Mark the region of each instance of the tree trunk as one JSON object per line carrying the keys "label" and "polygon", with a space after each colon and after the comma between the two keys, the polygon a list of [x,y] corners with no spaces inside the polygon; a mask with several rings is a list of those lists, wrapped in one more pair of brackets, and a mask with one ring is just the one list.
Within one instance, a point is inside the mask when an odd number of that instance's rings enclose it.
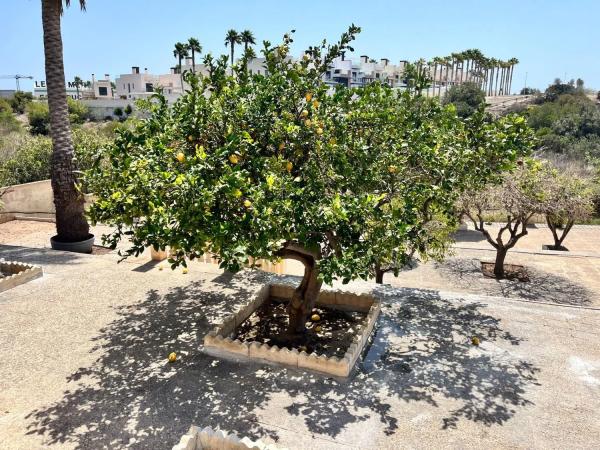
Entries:
{"label": "tree trunk", "polygon": [[504,263],[508,250],[504,247],[498,247],[496,257],[494,268],[494,274],[497,279],[504,278]]}
{"label": "tree trunk", "polygon": [[321,288],[322,283],[318,278],[318,271],[314,261],[305,261],[305,270],[303,278],[300,284],[296,289],[288,306],[289,322],[288,334],[293,335],[303,334],[306,330],[306,322],[310,313],[313,309]]}
{"label": "tree trunk", "polygon": [[232,41],[231,46],[231,54],[230,52],[231,60],[231,74],[233,77],[234,69],[234,44]]}
{"label": "tree trunk", "polygon": [[192,52],[191,58],[192,56],[192,73],[196,74],[195,73],[195,52],[192,48],[191,52]]}
{"label": "tree trunk", "polygon": [[376,277],[376,283],[379,284],[383,284],[383,280],[385,272],[382,270],[378,268],[377,267],[375,271]]}
{"label": "tree trunk", "polygon": [[84,240],[89,237],[89,226],[84,217],[84,197],[76,188],[77,179],[75,175],[74,152],[68,115],[63,57],[63,48],[61,34],[61,6],[62,2],[54,0],[42,0],[42,12],[45,65],[50,121],[50,130],[53,146],[51,165],[51,180],[56,211],[57,240],[65,242],[75,242]]}

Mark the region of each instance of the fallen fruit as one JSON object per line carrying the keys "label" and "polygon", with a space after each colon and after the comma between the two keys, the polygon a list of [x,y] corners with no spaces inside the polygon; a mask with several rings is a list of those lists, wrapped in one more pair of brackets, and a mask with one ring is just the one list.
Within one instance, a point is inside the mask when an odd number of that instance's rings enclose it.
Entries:
{"label": "fallen fruit", "polygon": [[311,320],[314,322],[316,322],[320,320],[320,318],[319,314],[314,314],[311,316]]}
{"label": "fallen fruit", "polygon": [[480,345],[480,339],[477,337],[475,336],[471,338],[471,341],[473,345],[478,346]]}
{"label": "fallen fruit", "polygon": [[188,268],[183,268],[182,271],[183,274],[187,274],[188,272]]}
{"label": "fallen fruit", "polygon": [[159,271],[162,271],[164,267],[161,265],[159,265],[158,268]]}
{"label": "fallen fruit", "polygon": [[185,159],[185,155],[181,152],[180,152],[176,155],[176,159],[181,163],[182,161],[183,163]]}
{"label": "fallen fruit", "polygon": [[176,361],[177,357],[176,353],[175,352],[171,352],[168,357],[168,361],[172,363]]}

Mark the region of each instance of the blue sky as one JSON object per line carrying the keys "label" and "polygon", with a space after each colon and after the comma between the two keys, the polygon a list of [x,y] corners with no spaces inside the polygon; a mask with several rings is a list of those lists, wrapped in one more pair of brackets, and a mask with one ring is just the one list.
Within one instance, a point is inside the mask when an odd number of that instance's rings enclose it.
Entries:
{"label": "blue sky", "polygon": [[[431,0],[419,1],[389,0],[323,0],[319,1],[231,0],[214,1],[194,0],[88,0],[87,12],[80,12],[77,0],[72,0],[73,5],[66,11],[63,21],[63,34],[66,77],[71,80],[76,74],[85,79],[109,73],[113,77],[129,72],[132,65],[147,67],[152,73],[166,73],[175,62],[172,53],[173,43],[197,36],[206,51],[217,53],[226,52],[222,39],[228,29],[251,29],[260,41],[267,39],[277,43],[283,33],[291,29],[297,29],[293,54],[298,55],[304,48],[325,38],[332,41],[353,22],[363,28],[355,44],[355,56],[366,54],[376,59],[387,57],[394,62],[439,56],[469,48],[478,48],[489,56],[505,59],[515,56],[521,61],[514,73],[513,90],[524,86],[526,73],[528,86],[544,88],[556,78],[584,78],[587,87],[600,88],[600,0]],[[40,80],[45,79],[40,0],[0,0],[0,75],[21,74],[31,75]],[[0,88],[14,88],[14,80],[0,80]],[[32,83],[24,81],[21,88],[31,89]]]}

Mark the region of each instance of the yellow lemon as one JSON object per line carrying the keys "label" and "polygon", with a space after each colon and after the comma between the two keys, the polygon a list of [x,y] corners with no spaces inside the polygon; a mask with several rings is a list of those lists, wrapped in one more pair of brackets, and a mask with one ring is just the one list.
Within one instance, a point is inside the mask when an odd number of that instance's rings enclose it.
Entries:
{"label": "yellow lemon", "polygon": [[188,268],[183,268],[182,271],[183,274],[187,274],[188,272]]}
{"label": "yellow lemon", "polygon": [[320,105],[320,103],[317,99],[313,100],[312,104],[313,108],[317,109]]}
{"label": "yellow lemon", "polygon": [[188,139],[190,142],[193,140],[193,136],[191,135],[190,136],[189,134]]}
{"label": "yellow lemon", "polygon": [[314,314],[311,316],[311,320],[314,322],[316,322],[320,320],[321,319],[319,314]]}
{"label": "yellow lemon", "polygon": [[244,205],[246,208],[250,208],[252,205],[251,201],[250,200],[246,200],[244,201]]}
{"label": "yellow lemon", "polygon": [[389,165],[391,166],[388,166],[388,169],[389,173],[396,173],[397,171],[397,166],[393,165]]}
{"label": "yellow lemon", "polygon": [[159,265],[158,268],[159,271],[161,271],[165,268],[161,265]]}
{"label": "yellow lemon", "polygon": [[282,141],[279,145],[279,151],[282,151],[285,147],[285,143],[283,142]]}
{"label": "yellow lemon", "polygon": [[180,152],[176,155],[176,158],[180,163],[184,162],[185,158],[185,155],[181,152]]}
{"label": "yellow lemon", "polygon": [[233,154],[229,156],[229,161],[233,164],[237,164],[239,161],[239,157],[237,155]]}
{"label": "yellow lemon", "polygon": [[319,126],[316,130],[316,132],[318,135],[322,135],[323,133],[323,129],[320,127]]}
{"label": "yellow lemon", "polygon": [[331,138],[329,141],[330,146],[331,145],[335,145],[337,142],[335,138]]}
{"label": "yellow lemon", "polygon": [[480,339],[477,337],[475,336],[471,338],[471,341],[473,345],[478,346],[480,345]]}
{"label": "yellow lemon", "polygon": [[293,168],[293,166],[292,162],[288,161],[286,164],[286,170],[289,172],[291,172],[292,168]]}
{"label": "yellow lemon", "polygon": [[310,113],[306,110],[303,110],[300,115],[301,115],[302,118],[306,118],[309,114]]}
{"label": "yellow lemon", "polygon": [[322,327],[320,325],[318,326],[317,326],[314,328],[315,332],[320,333],[322,331]]}
{"label": "yellow lemon", "polygon": [[310,92],[306,94],[305,97],[306,101],[309,102],[310,102],[312,98],[312,94]]}
{"label": "yellow lemon", "polygon": [[312,124],[311,120],[310,119],[306,119],[304,123],[306,127],[310,127]]}
{"label": "yellow lemon", "polygon": [[238,198],[242,196],[242,191],[238,189],[235,189],[233,192],[234,197]]}
{"label": "yellow lemon", "polygon": [[168,361],[172,363],[176,361],[177,360],[177,356],[175,352],[171,352],[168,356]]}

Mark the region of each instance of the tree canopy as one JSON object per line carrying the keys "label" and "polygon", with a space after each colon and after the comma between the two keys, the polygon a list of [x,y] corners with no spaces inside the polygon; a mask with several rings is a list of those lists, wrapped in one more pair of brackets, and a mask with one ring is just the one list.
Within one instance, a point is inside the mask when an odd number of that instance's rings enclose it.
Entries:
{"label": "tree canopy", "polygon": [[530,146],[530,134],[523,118],[509,116],[492,123],[480,112],[466,122],[457,116],[456,108],[407,92],[400,92],[379,83],[352,89],[340,86],[331,91],[321,77],[331,61],[349,47],[359,29],[353,25],[337,44],[310,47],[301,61],[294,62],[287,58],[293,35],[288,34],[279,46],[265,42],[264,55],[269,76],[247,74],[244,60],[236,67],[236,76],[226,76],[226,59],[204,58],[211,76],[202,78],[186,73],[190,89],[171,108],[159,92],[147,105],[149,117],[139,122],[135,129],[121,131],[104,162],[89,172],[86,179],[98,199],[89,212],[93,221],[115,225],[115,231],[105,238],[112,246],[129,237],[131,246],[123,255],[138,254],[148,246],[174,248],[173,267],[206,252],[213,253],[227,269],[235,271],[257,259],[295,258],[306,266],[305,278],[298,289],[298,303],[291,307],[301,310],[295,328],[303,328],[303,315],[311,308],[322,282],[371,277],[377,261],[401,265],[409,247],[427,255],[434,217],[452,217],[455,197],[468,184],[486,182],[499,171],[510,167]]}

